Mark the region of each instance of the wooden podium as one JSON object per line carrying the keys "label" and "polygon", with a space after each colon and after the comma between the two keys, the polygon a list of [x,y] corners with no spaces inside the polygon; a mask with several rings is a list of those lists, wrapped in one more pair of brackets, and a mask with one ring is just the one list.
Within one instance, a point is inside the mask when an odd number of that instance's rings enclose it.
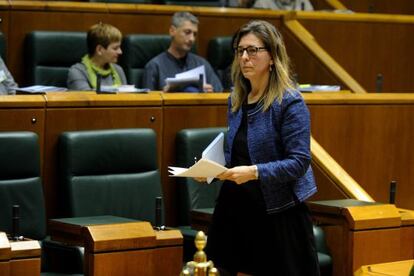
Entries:
{"label": "wooden podium", "polygon": [[323,227],[326,235],[326,240],[333,259],[333,275],[340,276],[344,276],[353,275],[354,272],[363,265],[397,261],[403,260],[401,259],[402,246],[413,247],[413,244],[404,245],[401,239],[401,216],[395,205],[360,201],[351,199],[337,200],[307,202],[316,223]]}
{"label": "wooden podium", "polygon": [[40,276],[41,261],[40,260],[41,250],[39,242],[34,240],[13,241],[9,241],[6,234],[4,232],[0,232],[0,276],[18,276],[22,275],[33,276]]}
{"label": "wooden podium", "polygon": [[[149,222],[138,222],[127,219],[122,223],[122,218],[107,216],[102,217],[76,218],[51,220],[49,224],[52,239],[54,240],[85,247],[85,275],[93,276],[120,275],[126,276],[131,275],[179,275],[182,268],[182,245],[183,239],[180,231],[174,230],[155,231]],[[91,224],[85,223],[92,218],[94,222]]]}

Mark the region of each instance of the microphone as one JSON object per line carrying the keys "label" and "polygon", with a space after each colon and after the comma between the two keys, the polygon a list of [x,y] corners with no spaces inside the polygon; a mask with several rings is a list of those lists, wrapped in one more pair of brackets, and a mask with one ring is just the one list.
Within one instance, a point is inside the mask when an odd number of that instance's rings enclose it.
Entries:
{"label": "microphone", "polygon": [[97,78],[96,89],[96,93],[99,94],[101,93],[101,85],[102,75],[98,73],[96,74]]}
{"label": "microphone", "polygon": [[203,74],[199,74],[199,79],[198,84],[199,88],[199,92],[204,92],[204,76]]}
{"label": "microphone", "polygon": [[389,203],[391,204],[395,204],[396,187],[397,183],[394,179],[393,182],[392,180],[390,184],[389,197]]}
{"label": "microphone", "polygon": [[383,83],[384,79],[382,74],[380,73],[378,73],[376,77],[376,92],[382,92],[383,88]]}
{"label": "microphone", "polygon": [[162,223],[162,197],[156,197],[155,206],[155,229],[158,230],[165,230],[165,226]]}
{"label": "microphone", "polygon": [[19,226],[20,214],[19,216],[20,210],[20,206],[18,205],[13,205],[12,208],[12,231],[11,236],[12,240],[16,240],[15,241],[23,239],[19,236],[20,228],[19,230]]}

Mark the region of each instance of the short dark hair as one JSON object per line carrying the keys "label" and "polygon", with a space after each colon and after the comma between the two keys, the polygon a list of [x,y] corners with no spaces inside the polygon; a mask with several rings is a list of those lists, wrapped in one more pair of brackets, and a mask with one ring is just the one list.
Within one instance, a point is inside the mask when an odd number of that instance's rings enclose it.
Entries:
{"label": "short dark hair", "polygon": [[106,49],[110,44],[116,42],[120,42],[122,38],[122,34],[119,29],[109,24],[99,23],[92,26],[89,30],[87,34],[87,40],[88,54],[91,58],[95,53],[96,48],[99,44]]}
{"label": "short dark hair", "polygon": [[171,25],[178,28],[179,27],[186,21],[189,21],[194,24],[197,25],[199,24],[199,21],[196,16],[188,12],[175,12],[171,20]]}

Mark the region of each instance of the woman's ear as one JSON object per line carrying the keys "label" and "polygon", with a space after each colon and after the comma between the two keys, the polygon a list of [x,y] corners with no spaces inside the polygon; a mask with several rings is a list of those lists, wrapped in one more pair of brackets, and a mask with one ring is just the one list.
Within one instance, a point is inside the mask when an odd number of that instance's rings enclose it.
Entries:
{"label": "woman's ear", "polygon": [[95,54],[99,56],[102,55],[102,52],[104,48],[102,45],[98,44],[95,49]]}

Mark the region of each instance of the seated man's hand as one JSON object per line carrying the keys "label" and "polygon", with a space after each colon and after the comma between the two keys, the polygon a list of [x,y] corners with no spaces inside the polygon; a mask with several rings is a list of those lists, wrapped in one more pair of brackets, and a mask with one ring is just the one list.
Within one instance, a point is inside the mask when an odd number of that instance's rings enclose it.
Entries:
{"label": "seated man's hand", "polygon": [[203,85],[203,91],[206,92],[214,92],[213,90],[213,86],[210,84],[207,84]]}

